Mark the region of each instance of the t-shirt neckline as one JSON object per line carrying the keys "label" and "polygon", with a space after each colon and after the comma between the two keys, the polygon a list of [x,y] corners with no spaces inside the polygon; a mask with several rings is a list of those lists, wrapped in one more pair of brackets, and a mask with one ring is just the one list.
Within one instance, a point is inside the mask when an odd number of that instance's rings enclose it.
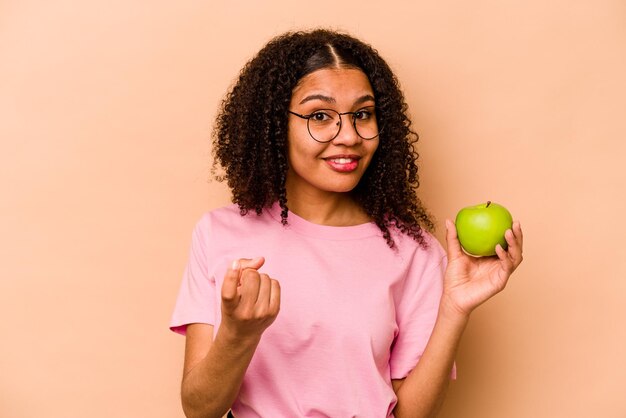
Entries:
{"label": "t-shirt neckline", "polygon": [[[374,222],[369,222],[361,224],[349,226],[331,226],[312,223],[290,211],[288,211],[287,224],[286,228],[304,235],[323,239],[342,240],[351,240],[374,236],[382,236],[382,232]],[[281,209],[277,201],[267,211],[277,222],[281,223]]]}

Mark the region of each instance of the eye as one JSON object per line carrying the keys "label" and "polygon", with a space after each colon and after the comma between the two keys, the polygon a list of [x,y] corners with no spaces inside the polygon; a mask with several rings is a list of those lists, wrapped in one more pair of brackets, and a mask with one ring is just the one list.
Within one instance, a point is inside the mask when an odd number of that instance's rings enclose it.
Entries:
{"label": "eye", "polygon": [[310,120],[316,122],[327,122],[332,120],[333,118],[331,115],[326,112],[322,111],[317,111],[312,113],[311,113],[309,117]]}
{"label": "eye", "polygon": [[367,120],[371,119],[374,115],[373,109],[363,109],[356,111],[354,114],[354,118],[357,120]]}

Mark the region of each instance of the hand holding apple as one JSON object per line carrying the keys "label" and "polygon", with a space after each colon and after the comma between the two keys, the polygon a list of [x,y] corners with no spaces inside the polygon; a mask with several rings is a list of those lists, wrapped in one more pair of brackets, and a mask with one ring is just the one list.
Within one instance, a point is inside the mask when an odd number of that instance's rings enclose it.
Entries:
{"label": "hand holding apple", "polygon": [[505,238],[505,232],[512,227],[512,217],[509,211],[501,205],[489,201],[485,203],[463,208],[458,213],[455,222],[458,238],[464,251],[469,254],[475,256],[492,256],[496,255],[496,246],[499,244],[505,251],[507,247],[507,242]]}
{"label": "hand holding apple", "polygon": [[[439,311],[447,317],[456,317],[467,318],[474,309],[496,294],[504,289],[510,276],[523,260],[523,236],[519,220],[511,223],[509,212],[499,205],[491,209],[492,203],[465,208],[458,214],[456,227],[450,218],[446,220],[446,235],[448,262],[444,279],[444,291]],[[488,245],[483,243],[485,238],[481,229],[475,229],[473,225],[474,221],[478,222],[474,217],[474,211],[497,209],[493,214],[498,214],[495,218],[502,232],[497,231],[484,234],[494,240]],[[471,238],[463,244],[468,246],[463,250],[459,235],[465,235]],[[487,215],[487,225],[493,219]],[[478,256],[470,256],[470,251]],[[497,256],[479,256],[493,254]],[[470,214],[469,219],[463,219]],[[504,245],[499,239],[504,239]]]}

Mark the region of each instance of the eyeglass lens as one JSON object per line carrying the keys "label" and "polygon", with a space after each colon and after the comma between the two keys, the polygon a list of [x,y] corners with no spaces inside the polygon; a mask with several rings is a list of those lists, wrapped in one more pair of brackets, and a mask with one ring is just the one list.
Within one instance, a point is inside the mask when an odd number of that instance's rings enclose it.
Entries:
{"label": "eyeglass lens", "polygon": [[[342,126],[341,115],[336,111],[329,109],[322,109],[312,113],[308,119],[308,129],[311,136],[316,140],[320,142],[328,142],[337,137]],[[375,112],[373,107],[367,107],[354,112],[346,113],[342,114],[349,118],[349,122],[355,129],[357,134],[364,139],[374,139],[379,133]]]}

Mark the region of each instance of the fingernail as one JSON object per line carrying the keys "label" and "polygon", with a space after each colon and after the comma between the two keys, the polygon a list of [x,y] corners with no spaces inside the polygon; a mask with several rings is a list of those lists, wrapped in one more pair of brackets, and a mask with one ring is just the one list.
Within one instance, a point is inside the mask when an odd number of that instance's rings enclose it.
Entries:
{"label": "fingernail", "polygon": [[239,260],[235,260],[232,262],[231,269],[234,270],[238,270],[240,266],[239,264]]}

